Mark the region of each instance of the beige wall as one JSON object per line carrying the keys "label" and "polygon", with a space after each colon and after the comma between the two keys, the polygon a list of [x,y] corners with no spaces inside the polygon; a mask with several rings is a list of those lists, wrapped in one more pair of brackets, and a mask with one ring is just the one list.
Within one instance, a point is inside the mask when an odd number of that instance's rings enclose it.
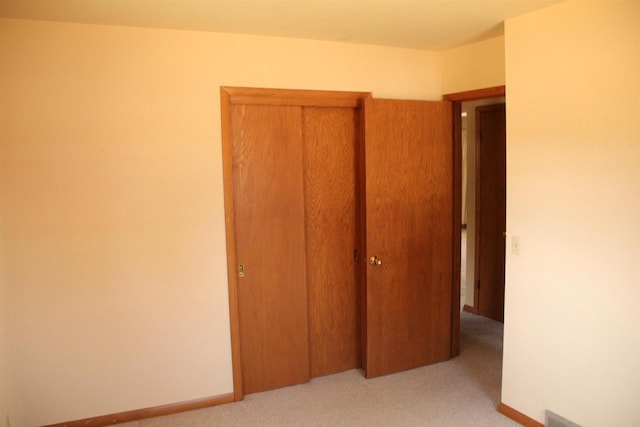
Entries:
{"label": "beige wall", "polygon": [[442,86],[444,94],[504,85],[505,77],[504,36],[501,36],[442,52],[443,75]]}
{"label": "beige wall", "polygon": [[[5,295],[7,287],[3,276],[4,250],[4,239],[2,235],[2,227],[0,226],[0,426],[11,411],[9,408],[8,398],[14,396],[8,380],[11,370],[11,364],[9,361],[9,349],[10,345],[8,335],[8,323],[9,319],[8,312],[7,296]],[[2,199],[0,196],[0,225],[2,224]]]}
{"label": "beige wall", "polygon": [[14,366],[27,425],[48,424],[232,392],[221,164],[219,91],[220,85],[371,91],[378,97],[438,99],[442,94],[440,54],[426,51],[236,35],[6,20],[0,20],[1,80],[1,184],[5,270],[2,284],[8,286],[17,359]]}
{"label": "beige wall", "polygon": [[506,21],[507,147],[507,226],[509,243],[514,235],[521,238],[521,255],[513,255],[507,243],[507,273],[502,402],[542,422],[544,409],[550,409],[582,425],[629,427],[640,425],[640,315],[640,289],[637,278],[640,255],[636,239],[640,234],[640,107],[640,2],[592,2],[572,1]]}
{"label": "beige wall", "polygon": [[[18,426],[23,424],[22,413],[19,406],[19,399],[13,367],[13,355],[11,350],[13,347],[10,339],[9,314],[11,306],[8,302],[8,287],[4,275],[4,236],[2,236],[0,227],[0,425],[4,426],[11,421],[11,425]],[[2,200],[0,197],[0,225],[2,222]]]}

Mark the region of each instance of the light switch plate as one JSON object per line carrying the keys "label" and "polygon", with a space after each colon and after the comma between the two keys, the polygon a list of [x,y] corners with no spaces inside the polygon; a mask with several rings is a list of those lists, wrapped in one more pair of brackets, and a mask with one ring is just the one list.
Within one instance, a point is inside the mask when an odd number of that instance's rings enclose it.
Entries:
{"label": "light switch plate", "polygon": [[521,247],[520,238],[521,237],[513,235],[515,236],[512,236],[512,254],[515,255],[520,255],[521,251]]}

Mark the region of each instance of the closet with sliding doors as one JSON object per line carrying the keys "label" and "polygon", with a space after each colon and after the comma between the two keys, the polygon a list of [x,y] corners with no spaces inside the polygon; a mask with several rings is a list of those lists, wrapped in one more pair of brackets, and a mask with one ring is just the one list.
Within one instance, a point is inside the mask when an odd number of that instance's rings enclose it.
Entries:
{"label": "closet with sliding doors", "polygon": [[444,102],[378,100],[365,93],[235,88],[221,89],[226,229],[235,396],[301,383],[311,378],[361,367],[369,378],[448,359],[452,354],[452,340],[453,162],[451,104]]}

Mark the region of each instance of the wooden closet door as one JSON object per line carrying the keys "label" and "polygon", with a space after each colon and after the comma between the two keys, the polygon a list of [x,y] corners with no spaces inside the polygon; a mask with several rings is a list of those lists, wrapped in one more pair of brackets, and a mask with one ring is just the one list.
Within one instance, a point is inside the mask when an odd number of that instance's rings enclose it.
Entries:
{"label": "wooden closet door", "polygon": [[304,107],[302,112],[305,183],[306,254],[309,310],[310,360],[311,378],[360,367],[360,326],[358,314],[359,296],[356,273],[357,264],[353,257],[356,245],[356,117],[354,108]]}
{"label": "wooden closet door", "polygon": [[246,394],[309,381],[309,358],[308,315],[305,258],[305,222],[301,107],[252,105],[232,105],[230,114],[232,147],[233,191],[236,231],[236,247],[238,263],[244,265],[244,275],[238,278],[238,307],[243,389]]}
{"label": "wooden closet door", "polygon": [[449,102],[436,102],[381,100],[367,100],[365,105],[366,153],[366,240],[368,257],[376,257],[367,265],[366,284],[366,376],[374,377],[449,359],[451,350],[451,321],[453,218],[453,183],[452,108]]}

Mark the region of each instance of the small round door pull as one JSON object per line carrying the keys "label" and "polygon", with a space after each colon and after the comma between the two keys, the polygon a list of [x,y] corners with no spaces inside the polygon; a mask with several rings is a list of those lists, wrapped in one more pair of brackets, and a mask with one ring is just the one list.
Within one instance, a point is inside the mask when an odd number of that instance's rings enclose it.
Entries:
{"label": "small round door pull", "polygon": [[382,260],[378,258],[376,257],[378,256],[374,256],[370,257],[369,261],[371,265],[378,266],[382,264]]}

